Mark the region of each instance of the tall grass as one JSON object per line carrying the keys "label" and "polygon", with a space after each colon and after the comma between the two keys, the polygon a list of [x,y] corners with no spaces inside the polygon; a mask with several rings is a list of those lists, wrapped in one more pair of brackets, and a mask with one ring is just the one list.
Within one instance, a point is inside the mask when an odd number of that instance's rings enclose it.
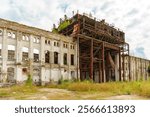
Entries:
{"label": "tall grass", "polygon": [[88,81],[85,81],[81,82],[63,82],[63,83],[59,85],[51,86],[52,87],[56,88],[67,89],[71,91],[86,92],[101,92],[112,93],[117,95],[121,95],[124,94],[129,95],[133,94],[143,96],[150,97],[150,81],[142,81],[126,82],[116,82],[102,83],[98,84],[100,83],[93,83]]}

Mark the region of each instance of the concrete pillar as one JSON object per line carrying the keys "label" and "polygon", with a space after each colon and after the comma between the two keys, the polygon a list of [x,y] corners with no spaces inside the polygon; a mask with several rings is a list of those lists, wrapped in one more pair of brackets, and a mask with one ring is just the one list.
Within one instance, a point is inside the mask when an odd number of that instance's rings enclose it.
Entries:
{"label": "concrete pillar", "polygon": [[22,41],[22,36],[21,32],[17,32],[16,39],[16,73],[15,74],[16,82],[21,82],[23,80],[22,75],[22,70],[21,66],[22,58],[22,46],[21,39]]}
{"label": "concrete pillar", "polygon": [[2,40],[3,38],[2,43],[2,82],[6,82],[7,78],[7,63],[8,55],[8,51],[7,38],[7,29],[4,28],[3,35],[3,36]]}
{"label": "concrete pillar", "polygon": [[80,78],[79,75],[80,77],[79,73],[80,69],[79,71],[79,50],[78,46],[79,46],[77,42],[74,46],[75,52],[75,64],[76,68],[75,71],[76,69],[75,74],[75,78],[80,79]]}
{"label": "concrete pillar", "polygon": [[45,51],[44,47],[45,43],[45,37],[41,37],[40,43],[41,41],[40,46],[40,53],[41,67],[41,76],[40,77],[41,81],[41,85],[45,85],[45,65],[44,67],[45,59]]}
{"label": "concrete pillar", "polygon": [[119,54],[118,52],[115,56],[115,81],[119,81]]}
{"label": "concrete pillar", "polygon": [[33,41],[34,37],[31,35],[30,35],[29,39],[30,37],[29,48],[29,73],[33,79]]}
{"label": "concrete pillar", "polygon": [[68,51],[67,55],[68,59],[67,57],[68,63],[68,79],[71,79],[71,69],[70,71],[71,60],[70,47],[70,41],[68,44]]}
{"label": "concrete pillar", "polygon": [[64,53],[63,52],[63,43],[61,39],[60,41],[60,45],[59,49],[60,47],[59,54],[59,58],[60,70],[59,68],[60,72],[60,78],[65,78],[63,77],[64,69],[60,66],[63,66],[64,63],[63,60],[64,62],[63,57]]}

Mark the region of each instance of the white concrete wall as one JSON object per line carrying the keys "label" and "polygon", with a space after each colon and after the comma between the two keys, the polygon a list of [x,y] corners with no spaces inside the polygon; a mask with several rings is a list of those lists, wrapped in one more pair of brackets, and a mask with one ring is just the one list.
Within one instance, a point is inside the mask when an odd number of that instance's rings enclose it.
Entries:
{"label": "white concrete wall", "polygon": [[[3,63],[0,65],[1,71],[1,78],[4,81],[8,80],[7,79],[7,68],[11,66],[15,68],[15,75],[14,79],[19,83],[24,81],[28,79],[28,74],[32,74],[33,81],[37,82],[41,80],[43,84],[44,83],[52,81],[50,80],[57,81],[61,78],[67,79],[71,79],[72,78],[71,74],[71,70],[76,72],[76,58],[76,48],[72,49],[70,49],[70,45],[72,45],[76,47],[76,42],[73,42],[73,40],[71,37],[67,37],[60,35],[55,34],[39,29],[30,27],[16,23],[0,19],[0,30],[2,31],[2,35],[0,35],[0,41],[2,53],[2,58],[0,58],[0,63]],[[11,45],[15,46],[15,60],[9,61],[7,61],[8,55],[8,45]],[[22,52],[23,52],[22,48],[28,48],[28,57],[29,55],[28,61],[24,62],[23,60],[22,62]],[[34,49],[38,50],[39,52],[39,61],[38,63],[34,63],[33,58]],[[45,63],[45,52],[47,49],[50,53],[50,63]],[[70,57],[71,53],[75,55],[75,65],[71,66],[70,63]],[[59,59],[57,65],[54,64],[54,52],[58,52]],[[68,58],[67,61],[68,65],[64,65],[63,60],[63,53],[67,53]],[[54,42],[58,42],[60,46],[54,46]],[[23,68],[27,68],[27,73],[23,73]],[[67,48],[64,48],[62,44],[67,43]],[[49,40],[50,43],[48,44],[45,43],[45,40]],[[10,32],[11,37],[8,37],[8,32]],[[36,39],[39,40],[35,42]],[[64,69],[65,67],[66,71]],[[34,69],[39,69],[37,70]]]}

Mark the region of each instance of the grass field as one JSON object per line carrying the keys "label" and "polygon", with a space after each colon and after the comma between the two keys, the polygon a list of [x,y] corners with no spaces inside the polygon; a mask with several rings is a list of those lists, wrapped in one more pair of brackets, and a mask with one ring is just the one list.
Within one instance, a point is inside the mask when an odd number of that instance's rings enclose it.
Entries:
{"label": "grass field", "polygon": [[92,83],[88,81],[83,81],[85,82],[71,82],[73,83],[68,82],[64,82],[60,85],[50,85],[51,89],[53,86],[53,88],[57,88],[66,89],[71,91],[86,92],[101,92],[110,93],[114,95],[120,95],[124,94],[127,95],[131,95],[135,94],[141,96],[147,97],[150,98],[150,81],[142,81],[126,82],[117,82],[101,83],[102,84],[96,83]]}
{"label": "grass field", "polygon": [[46,97],[42,99],[104,99],[111,96],[126,95],[135,95],[150,99],[150,81],[146,81],[128,82],[117,82],[101,83],[101,84],[89,82],[90,81],[78,82],[62,81],[61,84],[57,85],[55,84],[43,87],[39,87],[30,85],[13,86],[8,88],[0,88],[0,99],[40,99],[45,96]]}

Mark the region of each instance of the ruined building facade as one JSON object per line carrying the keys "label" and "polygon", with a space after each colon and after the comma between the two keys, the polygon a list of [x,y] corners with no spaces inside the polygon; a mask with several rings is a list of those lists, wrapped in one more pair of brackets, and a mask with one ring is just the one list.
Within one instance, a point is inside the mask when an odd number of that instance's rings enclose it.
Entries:
{"label": "ruined building facade", "polygon": [[141,80],[141,79],[145,80],[149,79],[148,67],[150,66],[150,61],[148,60],[135,57],[129,55],[129,45],[125,41],[125,37],[123,32],[113,27],[106,24],[104,20],[100,21],[97,21],[86,16],[77,14],[72,18],[68,20],[72,21],[68,26],[58,31],[58,33],[54,33],[33,27],[28,26],[24,25],[14,22],[0,19],[0,82],[8,82],[21,83],[27,80],[29,74],[31,75],[34,82],[38,84],[43,84],[47,83],[56,82],[60,79],[81,79],[79,80],[91,79],[95,82],[102,83],[100,82],[117,81],[124,81]]}
{"label": "ruined building facade", "polygon": [[29,73],[32,77],[34,82],[37,83],[43,83],[55,82],[62,78],[65,79],[69,79],[76,78],[77,60],[77,54],[76,56],[77,50],[77,45],[73,40],[71,37],[64,36],[62,35],[54,34],[50,32],[32,27],[27,26],[17,23],[1,19],[0,20],[0,82],[14,82],[19,83],[23,82],[27,80]]}

